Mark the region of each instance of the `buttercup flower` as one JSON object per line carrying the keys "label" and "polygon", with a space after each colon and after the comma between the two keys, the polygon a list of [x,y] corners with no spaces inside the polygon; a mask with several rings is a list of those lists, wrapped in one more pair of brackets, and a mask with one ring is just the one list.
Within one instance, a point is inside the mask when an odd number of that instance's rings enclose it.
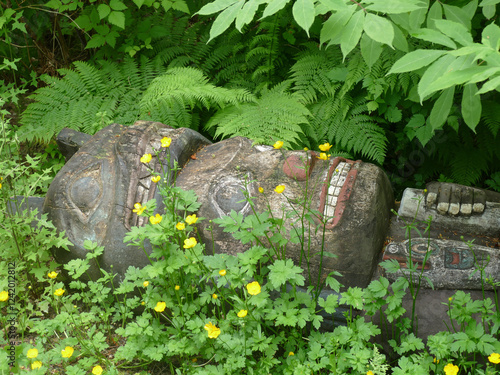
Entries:
{"label": "buttercup flower", "polygon": [[448,363],[443,369],[446,375],[457,375],[458,371],[459,371],[459,367],[458,366],[451,364],[453,363]]}
{"label": "buttercup flower", "polygon": [[213,299],[217,299],[218,297],[218,295],[214,293],[212,296]]}
{"label": "buttercup flower", "polygon": [[156,183],[160,181],[161,180],[161,176],[158,175],[153,177],[152,176],[151,180]]}
{"label": "buttercup flower", "polygon": [[166,303],[164,302],[157,302],[156,306],[155,306],[154,310],[158,312],[162,312],[164,311],[166,307]]}
{"label": "buttercup flower", "polygon": [[184,230],[185,228],[185,224],[181,222],[180,222],[176,224],[176,229],[180,230]]}
{"label": "buttercup flower", "polygon": [[332,146],[332,145],[328,144],[330,143],[324,143],[326,144],[319,145],[319,149],[324,152],[328,152]]}
{"label": "buttercup flower", "polygon": [[141,305],[145,306],[143,305],[145,305],[145,301],[141,301]]}
{"label": "buttercup flower", "polygon": [[279,141],[275,142],[273,146],[275,148],[273,149],[278,149],[282,148],[284,143],[282,142],[284,141]]}
{"label": "buttercup flower", "polygon": [[329,160],[330,156],[331,155],[327,155],[326,153],[320,153],[320,156],[318,158],[321,160]]}
{"label": "buttercup flower", "polygon": [[172,140],[170,139],[172,138],[167,137],[163,137],[161,140],[161,147],[166,148],[168,148],[170,145]]}
{"label": "buttercup flower", "polygon": [[247,285],[247,289],[248,293],[252,295],[256,295],[260,293],[261,292],[261,288],[260,284],[256,281],[253,282],[248,284]]}
{"label": "buttercup flower", "polygon": [[277,193],[280,194],[285,190],[285,186],[283,185],[279,185],[273,190]]}
{"label": "buttercup flower", "polygon": [[103,370],[101,366],[97,365],[98,366],[93,367],[92,372],[93,375],[101,375],[103,372]]}
{"label": "buttercup flower", "polygon": [[162,217],[161,215],[157,213],[155,216],[151,216],[149,219],[151,223],[152,224],[154,225],[160,223],[162,221]]}
{"label": "buttercup flower", "polygon": [[226,275],[226,271],[227,270],[223,269],[219,271],[219,275],[221,276],[225,276]]}
{"label": "buttercup flower", "polygon": [[373,375],[375,374],[371,371],[369,371],[365,374],[368,375]]}
{"label": "buttercup flower", "polygon": [[36,361],[31,364],[31,368],[32,370],[40,368],[42,366],[42,362],[40,361]]}
{"label": "buttercup flower", "polygon": [[52,271],[48,273],[48,277],[52,279],[56,278],[58,273],[54,271]]}
{"label": "buttercup flower", "polygon": [[196,246],[197,242],[197,240],[193,237],[188,238],[190,239],[185,239],[184,242],[184,246],[182,246],[186,249],[192,248]]}
{"label": "buttercup flower", "polygon": [[258,190],[261,194],[262,193],[264,192],[264,189],[261,187],[259,187]]}
{"label": "buttercup flower", "polygon": [[244,309],[240,310],[237,314],[237,315],[239,318],[243,318],[247,315],[248,311],[246,310],[242,310]]}
{"label": "buttercup flower", "polygon": [[61,354],[63,358],[70,358],[72,355],[74,351],[75,350],[71,347],[70,346],[66,346],[64,350],[61,350]]}
{"label": "buttercup flower", "polygon": [[32,359],[37,357],[38,355],[38,350],[35,348],[31,349],[30,348],[27,352],[27,358],[28,358]]}
{"label": "buttercup flower", "polygon": [[196,223],[198,219],[199,218],[195,215],[197,214],[194,214],[187,216],[185,220],[188,225],[192,225]]}
{"label": "buttercup flower", "polygon": [[434,358],[433,363],[439,364],[440,360],[436,358]]}
{"label": "buttercup flower", "polygon": [[181,288],[180,287],[179,285],[175,285],[174,289],[177,291]]}
{"label": "buttercup flower", "polygon": [[294,356],[294,352],[290,351],[289,354],[289,356]]}
{"label": "buttercup flower", "polygon": [[220,335],[221,331],[220,328],[217,327],[210,322],[204,326],[204,329],[208,331],[208,337],[211,338],[216,338]]}
{"label": "buttercup flower", "polygon": [[133,212],[137,213],[137,215],[141,215],[144,211],[146,208],[146,206],[143,207],[141,204],[142,203],[135,203],[134,206]]}
{"label": "buttercup flower", "polygon": [[143,282],[143,286],[145,287],[149,286],[149,280],[148,282],[147,280]]}
{"label": "buttercup flower", "polygon": [[491,363],[498,364],[500,363],[500,354],[496,353],[492,353],[488,358],[488,359]]}
{"label": "buttercup flower", "polygon": [[0,293],[0,301],[7,301],[9,297],[8,293],[7,291],[3,291],[1,292]]}
{"label": "buttercup flower", "polygon": [[56,290],[55,289],[54,295],[58,296],[62,296],[64,294],[65,290],[61,288],[60,288]]}
{"label": "buttercup flower", "polygon": [[304,151],[308,151],[309,150],[308,147],[304,147]]}
{"label": "buttercup flower", "polygon": [[149,154],[144,154],[140,159],[140,160],[142,163],[146,163],[146,164],[150,162],[152,159],[152,155],[148,153]]}

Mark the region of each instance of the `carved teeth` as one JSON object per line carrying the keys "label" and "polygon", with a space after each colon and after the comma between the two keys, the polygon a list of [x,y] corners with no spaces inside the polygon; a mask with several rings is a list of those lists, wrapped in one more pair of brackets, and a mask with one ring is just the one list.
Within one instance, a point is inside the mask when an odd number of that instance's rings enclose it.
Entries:
{"label": "carved teeth", "polygon": [[352,165],[346,162],[340,162],[337,167],[335,172],[332,175],[329,186],[323,214],[327,218],[329,223],[333,222],[333,218],[339,195],[344,184],[346,180],[348,172],[350,171]]}

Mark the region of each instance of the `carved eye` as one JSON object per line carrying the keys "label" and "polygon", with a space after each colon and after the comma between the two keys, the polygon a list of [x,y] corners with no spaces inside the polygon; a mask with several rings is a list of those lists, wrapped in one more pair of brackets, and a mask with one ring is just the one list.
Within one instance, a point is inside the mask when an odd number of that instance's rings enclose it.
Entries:
{"label": "carved eye", "polygon": [[220,217],[228,215],[232,210],[244,214],[251,208],[243,193],[245,187],[239,178],[231,176],[227,176],[215,182],[212,186],[209,193],[211,203],[214,209],[216,210]]}
{"label": "carved eye", "polygon": [[81,172],[79,177],[72,182],[69,188],[69,196],[70,200],[79,210],[80,218],[83,222],[87,222],[90,216],[96,209],[102,197],[102,190],[101,171],[100,164],[96,166],[93,166]]}

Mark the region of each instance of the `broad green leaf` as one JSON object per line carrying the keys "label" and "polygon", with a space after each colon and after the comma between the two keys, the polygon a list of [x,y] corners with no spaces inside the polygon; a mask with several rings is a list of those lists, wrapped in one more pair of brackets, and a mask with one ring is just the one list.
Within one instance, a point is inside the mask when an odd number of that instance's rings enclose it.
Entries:
{"label": "broad green leaf", "polygon": [[459,23],[453,21],[447,20],[434,20],[435,24],[438,29],[445,34],[453,39],[457,42],[465,46],[473,43],[472,37],[470,33],[465,26]]}
{"label": "broad green leaf", "polygon": [[324,23],[320,33],[320,43],[321,45],[328,41],[334,39],[342,33],[343,28],[347,23],[351,17],[355,9],[355,6],[351,6],[347,8],[347,9],[333,13],[325,23]]}
{"label": "broad green leaf", "polygon": [[417,129],[416,130],[415,134],[420,143],[425,147],[425,146],[433,137],[435,133],[430,124],[429,118],[428,120],[427,118],[426,125],[422,126]]}
{"label": "broad green leaf", "polygon": [[433,131],[440,129],[445,123],[447,119],[450,112],[454,97],[455,87],[453,86],[443,91],[439,98],[435,102],[430,114],[429,120]]}
{"label": "broad green leaf", "polygon": [[405,36],[401,30],[398,25],[393,25],[394,33],[394,38],[393,43],[395,48],[399,50],[404,52],[408,52],[408,44]]}
{"label": "broad green leaf", "polygon": [[416,70],[428,65],[446,53],[446,51],[438,50],[426,50],[420,49],[411,52],[405,55],[397,61],[395,63],[391,68],[388,74],[395,73],[401,73]]}
{"label": "broad green leaf", "polygon": [[442,8],[440,2],[436,0],[430,8],[427,15],[427,28],[429,28],[434,29],[435,27],[434,21],[442,19]]}
{"label": "broad green leaf", "polygon": [[103,46],[105,43],[105,37],[100,34],[94,34],[91,39],[87,44],[85,48],[87,49],[91,48],[95,48]]}
{"label": "broad green leaf", "polygon": [[469,14],[469,19],[471,19],[471,21],[473,17],[476,13],[478,6],[478,0],[472,0],[474,1],[470,1],[465,5],[461,8],[468,16]]}
{"label": "broad green leaf", "polygon": [[427,14],[427,7],[423,8],[422,8],[412,11],[409,16],[409,20],[410,30],[412,30],[419,29],[424,22],[426,18]]}
{"label": "broad green leaf", "polygon": [[491,23],[483,29],[482,36],[482,43],[486,46],[490,46],[493,50],[498,51],[498,50],[500,46],[500,27],[496,25],[493,23]]}
{"label": "broad green leaf", "polygon": [[360,44],[361,54],[368,67],[371,68],[373,65],[379,58],[383,49],[383,45],[380,43],[370,38],[365,34],[361,38]]}
{"label": "broad green leaf", "polygon": [[138,8],[140,9],[142,5],[143,5],[145,0],[133,0],[133,1]]}
{"label": "broad green leaf", "polygon": [[51,0],[44,5],[46,6],[53,9],[58,9],[60,8],[62,4],[60,0]]}
{"label": "broad green leaf", "polygon": [[321,4],[329,10],[332,11],[336,11],[345,10],[347,7],[345,1],[341,0],[319,0],[320,5]]}
{"label": "broad green leaf", "polygon": [[475,13],[470,14],[466,13],[463,9],[452,5],[442,4],[444,11],[447,20],[453,21],[463,25],[467,30],[471,30],[471,18]]}
{"label": "broad green leaf", "polygon": [[471,44],[473,45],[466,46],[453,51],[449,51],[448,54],[453,56],[457,56],[474,55],[476,60],[480,58],[482,59],[483,58],[494,51],[489,47],[481,44]]}
{"label": "broad green leaf", "polygon": [[344,60],[347,55],[351,52],[358,43],[360,39],[363,30],[364,16],[364,11],[357,11],[350,19],[342,32],[341,39],[341,48]]}
{"label": "broad green leaf", "polygon": [[168,0],[162,0],[161,3],[162,6],[165,12],[167,12],[171,9],[173,4],[172,1]]}
{"label": "broad green leaf", "polygon": [[457,47],[455,43],[448,37],[440,32],[433,29],[424,28],[413,31],[411,34],[413,37],[435,43],[440,44],[448,47],[452,49],[456,49]]}
{"label": "broad green leaf", "polygon": [[174,1],[172,5],[172,9],[176,10],[181,11],[187,14],[190,14],[189,8],[186,2],[182,0],[176,0],[178,1]]}
{"label": "broad green leaf", "polygon": [[500,87],[500,76],[499,78],[498,76],[494,78],[485,83],[477,93],[478,95],[481,94],[494,90]]}
{"label": "broad green leaf", "polygon": [[467,82],[470,83],[475,83],[483,81],[490,78],[492,76],[499,72],[500,72],[500,67],[494,67],[492,68],[484,67],[485,68],[484,70],[473,75],[471,79]]}
{"label": "broad green leaf", "polygon": [[314,21],[315,15],[315,9],[313,0],[296,0],[293,6],[292,11],[295,20],[306,32],[309,37],[309,29]]}
{"label": "broad green leaf", "polygon": [[125,14],[122,12],[117,11],[113,11],[109,14],[108,18],[109,22],[123,29],[125,28]]}
{"label": "broad green leaf", "polygon": [[496,6],[494,5],[488,5],[490,6],[485,6],[482,8],[482,12],[484,16],[488,19],[492,19],[495,16],[496,12]]}
{"label": "broad green leaf", "polygon": [[225,31],[231,24],[235,19],[240,10],[243,5],[243,2],[239,2],[234,4],[229,7],[219,14],[213,23],[210,32],[210,37],[209,42],[216,37]]}
{"label": "broad green leaf", "polygon": [[274,14],[284,8],[286,4],[288,4],[290,0],[271,0],[271,1],[266,8],[262,16],[262,19]]}
{"label": "broad green leaf", "polygon": [[480,7],[496,5],[496,4],[500,3],[500,0],[482,0],[480,4],[479,5]]}
{"label": "broad green leaf", "polygon": [[460,70],[451,70],[443,75],[438,79],[430,84],[426,89],[426,96],[431,95],[435,92],[442,90],[455,85],[463,84],[470,81],[474,77],[479,75],[486,70],[490,69],[487,67],[480,66],[472,67]]}
{"label": "broad green leaf", "polygon": [[389,17],[393,23],[399,26],[404,30],[408,30],[410,29],[409,18],[409,14],[407,13],[402,13],[400,14],[389,14]]}
{"label": "broad green leaf", "polygon": [[101,20],[108,16],[110,14],[111,10],[111,8],[106,4],[100,4],[97,8],[98,13]]}
{"label": "broad green leaf", "polygon": [[247,1],[241,10],[238,14],[235,22],[235,26],[238,31],[242,32],[241,28],[252,21],[259,6],[262,2],[260,1]]}
{"label": "broad green leaf", "polygon": [[85,15],[83,15],[76,18],[75,22],[78,26],[84,30],[88,31],[92,29],[92,24],[89,17]]}
{"label": "broad green leaf", "polygon": [[447,71],[449,67],[456,59],[454,56],[444,55],[437,60],[430,66],[426,70],[418,84],[418,93],[421,101],[427,98],[426,89],[429,85],[440,77]]}
{"label": "broad green leaf", "polygon": [[127,7],[122,1],[118,0],[111,0],[109,3],[109,7],[110,5],[111,9],[116,11],[125,10],[127,9]]}
{"label": "broad green leaf", "polygon": [[421,114],[415,114],[406,125],[404,129],[405,132],[408,138],[411,140],[416,136],[416,131],[421,127],[425,125],[425,117]]}
{"label": "broad green leaf", "polygon": [[236,3],[237,3],[241,0],[217,0],[213,2],[208,4],[207,4],[200,9],[196,14],[204,15],[208,15],[220,12],[220,11],[225,9]]}
{"label": "broad green leaf", "polygon": [[417,0],[377,0],[372,2],[372,4],[366,6],[366,9],[373,11],[380,12],[388,14],[397,14],[410,12],[418,9],[426,7],[424,2]]}
{"label": "broad green leaf", "polygon": [[363,28],[366,34],[372,39],[377,42],[389,45],[391,48],[394,37],[394,30],[391,22],[386,19],[371,13],[367,13],[365,17]]}
{"label": "broad green leaf", "polygon": [[475,129],[479,122],[481,115],[482,109],[481,104],[481,100],[480,95],[475,95],[478,91],[476,84],[468,84],[464,86],[462,101],[462,115],[465,122],[471,130],[475,131]]}

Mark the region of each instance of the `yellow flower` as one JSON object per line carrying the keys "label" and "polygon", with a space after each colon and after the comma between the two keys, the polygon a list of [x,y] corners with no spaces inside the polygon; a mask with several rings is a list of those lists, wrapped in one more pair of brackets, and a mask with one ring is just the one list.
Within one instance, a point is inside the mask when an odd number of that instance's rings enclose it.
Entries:
{"label": "yellow flower", "polygon": [[42,366],[42,362],[40,361],[36,361],[31,364],[31,368],[32,370],[40,368]]}
{"label": "yellow flower", "polygon": [[145,303],[144,301],[143,301],[141,301],[141,305],[143,305],[144,307]]}
{"label": "yellow flower", "polygon": [[7,301],[9,297],[9,295],[7,291],[3,291],[1,292],[0,293],[0,301]]}
{"label": "yellow flower", "polygon": [[264,192],[264,189],[261,187],[259,187],[258,190],[261,194],[262,193]]}
{"label": "yellow flower", "polygon": [[162,221],[162,217],[161,215],[157,213],[155,216],[151,216],[149,219],[152,225],[154,225],[160,223]]}
{"label": "yellow flower", "polygon": [[152,160],[152,156],[149,152],[148,154],[144,154],[140,159],[140,160],[142,163],[146,163],[146,164],[150,162]]}
{"label": "yellow flower", "polygon": [[304,151],[308,151],[309,150],[308,147],[304,147]]}
{"label": "yellow flower", "polygon": [[453,298],[454,297],[450,297],[448,298],[449,302],[452,302]]}
{"label": "yellow flower", "polygon": [[196,246],[197,242],[197,240],[193,237],[188,238],[190,239],[185,239],[184,242],[184,246],[182,246],[186,249],[192,248]]}
{"label": "yellow flower", "polygon": [[500,354],[496,353],[492,353],[488,358],[488,359],[491,363],[498,364],[500,363]]}
{"label": "yellow flower", "polygon": [[64,350],[61,350],[61,354],[63,358],[69,358],[73,355],[74,349],[72,347],[68,346],[66,346]]}
{"label": "yellow flower", "polygon": [[56,278],[58,273],[54,271],[48,273],[48,277],[52,279]]}
{"label": "yellow flower", "polygon": [[146,206],[143,207],[141,204],[142,203],[135,203],[134,206],[133,212],[137,213],[137,215],[141,215],[144,211],[146,208]]}
{"label": "yellow flower", "polygon": [[448,363],[443,369],[446,375],[457,375],[458,371],[459,371],[459,367],[458,366],[451,364],[453,363]]}
{"label": "yellow flower", "polygon": [[326,153],[320,153],[320,156],[318,158],[321,160],[329,160],[330,156],[331,155],[327,155]]}
{"label": "yellow flower", "polygon": [[330,143],[324,143],[326,144],[319,145],[319,149],[324,152],[328,152],[332,146],[332,145],[328,144]]}
{"label": "yellow flower", "polygon": [[375,374],[371,371],[369,371],[365,374],[368,375],[373,375]]}
{"label": "yellow flower", "polygon": [[260,293],[261,292],[261,288],[260,284],[256,281],[253,282],[248,284],[247,287],[248,293],[252,295],[256,295]]}
{"label": "yellow flower", "polygon": [[273,149],[278,149],[282,148],[284,143],[282,142],[284,141],[279,141],[275,142],[273,146],[275,148]]}
{"label": "yellow flower", "polygon": [[243,318],[247,315],[248,311],[246,310],[242,310],[244,309],[240,310],[237,314],[237,315],[239,318]]}
{"label": "yellow flower", "polygon": [[279,185],[273,190],[277,193],[280,194],[285,190],[285,186],[283,185]]}
{"label": "yellow flower", "polygon": [[218,297],[218,295],[214,293],[213,296],[212,294],[213,299],[217,299]]}
{"label": "yellow flower", "polygon": [[223,269],[219,271],[219,275],[221,276],[225,276],[226,275],[226,271],[227,270]]}
{"label": "yellow flower", "polygon": [[161,180],[161,176],[158,175],[151,178],[151,180],[155,183],[159,182]]}
{"label": "yellow flower", "polygon": [[433,363],[439,364],[440,360],[436,358],[434,358]]}
{"label": "yellow flower", "polygon": [[32,359],[37,357],[38,355],[38,350],[35,348],[31,349],[30,348],[27,352],[27,358],[28,358]]}
{"label": "yellow flower", "polygon": [[179,285],[175,285],[174,289],[177,291],[181,288],[180,287]]}
{"label": "yellow flower", "polygon": [[158,312],[162,312],[164,311],[166,307],[166,303],[164,302],[157,302],[156,306],[155,306],[154,310]]}
{"label": "yellow flower", "polygon": [[57,289],[54,293],[54,295],[58,296],[62,296],[65,292],[65,290],[61,288]]}
{"label": "yellow flower", "polygon": [[149,280],[148,282],[147,280],[143,282],[143,286],[145,287],[149,286]]}
{"label": "yellow flower", "polygon": [[221,331],[220,328],[217,327],[210,322],[204,326],[204,329],[208,331],[208,337],[211,338],[216,338],[220,335]]}
{"label": "yellow flower", "polygon": [[289,354],[289,356],[294,356],[295,355],[294,352],[290,351]]}
{"label": "yellow flower", "polygon": [[93,375],[101,375],[103,372],[103,370],[101,366],[97,365],[98,366],[93,367],[92,372]]}
{"label": "yellow flower", "polygon": [[196,223],[198,219],[199,218],[195,215],[197,214],[193,214],[188,216],[187,216],[185,220],[186,221],[188,225],[192,225]]}
{"label": "yellow flower", "polygon": [[163,137],[161,140],[161,147],[166,148],[168,148],[170,145],[172,140],[170,139],[172,138],[167,137]]}
{"label": "yellow flower", "polygon": [[185,228],[185,224],[181,222],[180,222],[176,224],[176,229],[180,230],[184,230]]}

